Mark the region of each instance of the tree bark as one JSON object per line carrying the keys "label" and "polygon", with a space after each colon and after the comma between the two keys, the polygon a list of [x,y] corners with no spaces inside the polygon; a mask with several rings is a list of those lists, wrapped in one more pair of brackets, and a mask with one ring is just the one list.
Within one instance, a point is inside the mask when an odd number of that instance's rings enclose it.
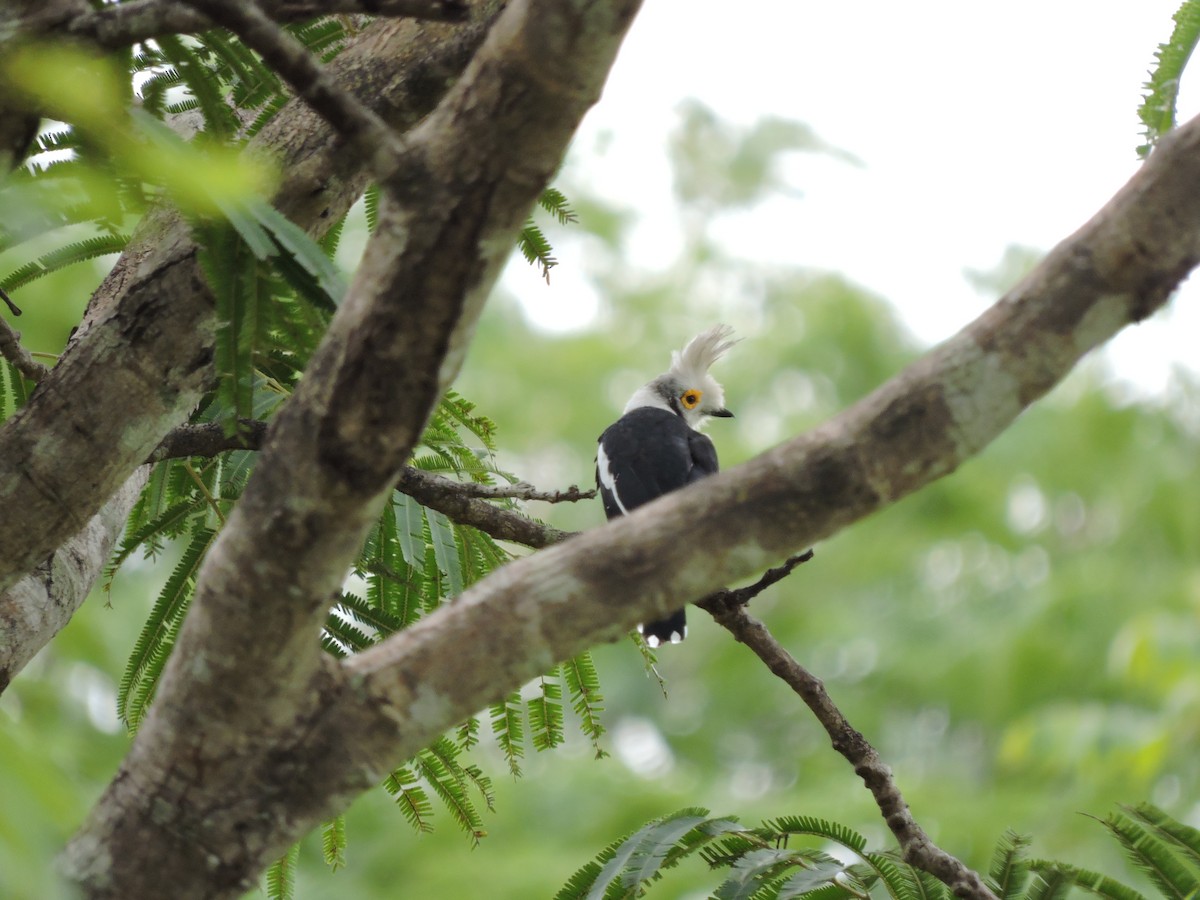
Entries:
{"label": "tree bark", "polygon": [[[27,405],[0,427],[0,533],[5,535],[4,553],[0,557],[0,593],[35,568],[88,522],[173,428],[185,420],[211,381],[215,305],[197,264],[197,249],[184,222],[173,212],[162,210],[148,216],[137,236],[93,296],[83,321],[59,362],[37,388]],[[380,21],[362,32],[330,67],[342,83],[400,132],[409,129],[433,109],[483,40],[495,4],[477,3],[474,21],[464,27]],[[283,177],[273,203],[290,218],[317,236],[335,222],[361,194],[367,180],[361,161],[342,151],[342,143],[313,111],[293,100],[250,144],[249,150],[276,162]],[[1,623],[0,648],[31,645],[32,636],[9,630],[20,624]]]}
{"label": "tree bark", "polygon": [[68,868],[90,897],[233,896],[247,890],[263,867],[320,819],[335,814],[353,795],[380,781],[391,767],[348,750],[332,720],[351,681],[321,650],[317,636],[328,606],[436,403],[457,374],[480,311],[534,202],[558,166],[580,119],[596,100],[638,4],[633,0],[565,5],[554,0],[528,0],[507,6],[457,84],[432,114],[404,138],[404,163],[385,187],[380,219],[357,275],[296,391],[272,422],[255,472],[200,571],[194,599],[151,709],[121,770],[68,850]]}
{"label": "tree bark", "polygon": [[60,547],[32,573],[16,582],[9,590],[0,594],[0,631],[7,637],[0,645],[0,693],[6,688],[13,678],[66,624],[85,599],[102,572],[148,477],[150,467],[144,466],[138,469],[83,529]]}

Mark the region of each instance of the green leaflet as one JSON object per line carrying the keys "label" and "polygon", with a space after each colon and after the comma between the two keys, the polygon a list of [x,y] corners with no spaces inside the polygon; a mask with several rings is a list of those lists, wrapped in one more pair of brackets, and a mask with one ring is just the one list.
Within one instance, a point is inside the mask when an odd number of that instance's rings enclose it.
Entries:
{"label": "green leaflet", "polygon": [[597,759],[607,756],[607,752],[600,746],[599,741],[606,731],[600,717],[604,709],[604,700],[600,690],[599,678],[590,654],[586,652],[563,663],[560,668],[567,687],[572,708],[576,714],[580,729],[591,743]]}
{"label": "green leaflet", "polygon": [[1200,869],[1200,831],[1173,818],[1157,807],[1149,803],[1143,803],[1133,807],[1126,808],[1126,812],[1134,819],[1148,827],[1150,831],[1165,841],[1178,855]]}
{"label": "green leaflet", "polygon": [[818,890],[842,887],[834,881],[840,877],[845,877],[846,871],[845,865],[837,860],[815,852],[809,863],[784,881],[780,886],[778,897],[782,899],[811,895]]}
{"label": "green leaflet", "polygon": [[239,124],[236,116],[224,97],[222,85],[214,72],[206,65],[195,50],[176,35],[164,34],[155,39],[164,58],[172,64],[203,114],[207,135],[219,139],[226,139],[236,133]]}
{"label": "green leaflet", "polygon": [[[903,866],[889,853],[877,853],[867,852],[862,855],[863,862],[861,868],[864,874],[859,880],[872,885],[877,880],[885,886],[890,896],[899,900],[917,900],[921,890],[916,883],[914,870],[907,866]],[[848,871],[854,875],[859,875],[860,866],[854,866]]]}
{"label": "green leaflet", "polygon": [[438,570],[446,576],[449,596],[456,596],[462,592],[464,585],[462,564],[454,529],[446,516],[437,511],[426,509],[426,518],[429,528],[430,540]]}
{"label": "green leaflet", "polygon": [[1200,37],[1200,0],[1184,0],[1174,16],[1175,25],[1168,43],[1160,44],[1155,52],[1155,63],[1148,80],[1143,86],[1145,93],[1137,114],[1144,127],[1145,142],[1137,148],[1139,156],[1145,157],[1161,137],[1174,127],[1180,80]]}
{"label": "green leaflet", "polygon": [[[330,305],[335,306],[340,302],[346,290],[346,280],[331,260],[332,251],[313,239],[302,229],[268,203],[257,198],[246,202],[247,212],[252,216],[257,224],[269,234],[282,261],[291,258],[315,282]],[[289,270],[285,273],[292,286],[306,290],[306,296],[321,296],[314,293],[299,273]]]}
{"label": "green leaflet", "polygon": [[236,429],[236,419],[251,417],[257,378],[254,363],[255,352],[262,336],[259,326],[263,319],[259,305],[264,299],[259,289],[260,280],[257,263],[251,258],[252,247],[240,240],[237,233],[225,227],[205,227],[196,231],[202,247],[199,260],[216,299],[217,322],[215,356],[218,384],[217,398],[226,413],[223,419],[228,433]]}
{"label": "green leaflet", "polygon": [[[1147,900],[1141,893],[1106,875],[1060,862],[1034,859],[1030,863],[1030,868],[1038,877],[1038,881],[1060,880],[1065,879],[1070,886],[1074,886],[1107,900]],[[1030,895],[1034,889],[1038,889],[1036,881]]]}
{"label": "green leaflet", "polygon": [[1165,897],[1177,900],[1191,900],[1200,893],[1200,877],[1187,863],[1188,849],[1173,841],[1168,842],[1161,839],[1154,829],[1148,829],[1133,818],[1117,811],[1102,822],[1122,846],[1131,862],[1148,876]]}
{"label": "green leaflet", "polygon": [[392,508],[394,519],[395,529],[405,563],[419,573],[422,571],[424,558],[424,508],[412,498],[398,492],[393,492]]}
{"label": "green leaflet", "polygon": [[[687,809],[653,820],[629,836],[611,844],[571,876],[554,900],[575,900],[643,896],[657,883],[663,871],[692,856],[700,856],[720,879],[710,895],[716,900],[835,900],[886,896],[898,900],[952,900],[946,885],[900,860],[896,851],[868,852],[861,834],[841,824],[806,816],[791,816],[765,822],[759,828],[747,829],[731,818],[709,819],[705,809]],[[1110,815],[1103,823],[1137,866],[1147,872],[1165,898],[1196,898],[1200,833],[1147,803]],[[1028,859],[1029,840],[1010,831],[999,839],[988,873],[991,889],[1000,897],[1024,900],[1062,900],[1074,887],[1109,900],[1146,900],[1139,892],[1105,875],[1062,862]],[[788,835],[808,835],[852,849],[861,861],[849,866],[817,849],[791,848],[782,839]]]}
{"label": "green leaflet", "polygon": [[763,840],[769,842],[777,842],[792,836],[808,835],[818,837],[845,847],[861,857],[866,849],[866,839],[857,831],[839,823],[809,816],[784,816],[779,818],[765,821],[760,829],[756,829],[755,833]]}
{"label": "green leaflet", "polygon": [[1029,876],[1029,866],[1024,854],[1030,844],[1030,838],[1008,830],[1002,836],[996,847],[988,872],[989,886],[1001,900],[1009,900],[1021,896]]}
{"label": "green leaflet", "polygon": [[541,268],[543,278],[549,283],[550,270],[557,265],[557,261],[552,254],[552,249],[548,240],[532,218],[527,219],[518,236],[517,245],[519,250],[528,262]]}
{"label": "green leaflet", "polygon": [[0,421],[7,419],[25,404],[28,398],[30,386],[18,370],[8,360],[0,360]]}
{"label": "green leaflet", "polygon": [[433,831],[432,818],[432,806],[426,793],[411,769],[406,766],[396,770],[384,781],[384,788],[390,794],[406,820],[421,834]]}
{"label": "green leaflet", "polygon": [[492,704],[489,708],[489,714],[493,736],[505,757],[511,775],[518,778],[521,774],[520,760],[524,755],[524,726],[520,693],[514,692],[501,702]]}
{"label": "green leaflet", "polygon": [[364,204],[364,210],[369,231],[374,233],[378,227],[380,193],[377,185],[372,184],[367,189],[364,194],[363,200]]}
{"label": "green leaflet", "polygon": [[159,678],[177,636],[192,595],[196,573],[215,536],[215,532],[202,528],[195,532],[179,563],[163,588],[135,644],[134,649],[118,687],[118,715],[132,732],[136,732],[153,697]]}
{"label": "green leaflet", "polygon": [[346,837],[344,816],[340,815],[322,825],[322,851],[325,862],[334,872],[345,866]]}
{"label": "green leaflet", "polygon": [[[549,283],[550,270],[558,264],[549,241],[532,216],[526,220],[517,240],[517,247],[528,262],[541,268],[542,277]],[[572,224],[578,221],[578,216],[570,207],[567,199],[562,192],[554,188],[546,188],[539,197],[538,205],[557,219],[560,225]]]}
{"label": "green leaflet", "polygon": [[480,778],[478,770],[472,776],[458,762],[459,748],[451,741],[444,737],[417,755],[416,768],[425,781],[441,799],[453,818],[475,843],[486,833],[478,810],[468,793],[469,786],[480,789],[490,809],[492,798],[489,782]]}
{"label": "green leaflet", "polygon": [[537,752],[552,749],[564,741],[562,703],[562,687],[558,680],[558,669],[556,666],[539,680],[540,691],[528,703],[528,718],[533,745]]}
{"label": "green leaflet", "polygon": [[538,205],[556,218],[559,224],[566,225],[578,222],[578,215],[570,206],[567,197],[559,190],[549,186],[540,195],[538,199]]}
{"label": "green leaflet", "polygon": [[588,866],[576,873],[555,899],[584,898],[591,900],[614,896],[627,896],[633,890],[656,878],[659,869],[669,861],[673,866],[681,856],[670,852],[683,845],[692,849],[703,844],[688,837],[703,833],[704,826],[710,826],[709,832],[719,833],[730,824],[731,820],[708,820],[706,809],[688,808],[665,817],[653,820],[625,839],[608,847]]}
{"label": "green leaflet", "polygon": [[122,252],[128,241],[128,236],[124,234],[101,235],[74,242],[57,248],[23,265],[0,280],[0,288],[8,292],[14,291],[40,278],[54,273],[74,264]]}
{"label": "green leaflet", "polygon": [[[1031,879],[1025,895],[1026,900],[1063,900],[1070,891],[1074,884],[1068,873],[1059,868],[1051,868],[1039,871],[1034,869],[1031,862]],[[922,900],[929,895],[926,893],[921,895]],[[933,876],[925,876],[931,879]]]}
{"label": "green leaflet", "polygon": [[299,854],[299,845],[295,844],[270,866],[266,872],[265,881],[266,893],[269,900],[295,900],[295,877]]}

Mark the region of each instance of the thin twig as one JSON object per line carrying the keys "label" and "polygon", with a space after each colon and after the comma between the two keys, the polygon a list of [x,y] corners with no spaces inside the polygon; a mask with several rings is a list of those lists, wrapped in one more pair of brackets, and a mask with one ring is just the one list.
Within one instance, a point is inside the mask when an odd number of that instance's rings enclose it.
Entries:
{"label": "thin twig", "polygon": [[869,742],[847,720],[829,696],[821,680],[798,663],[774,637],[762,622],[750,616],[742,602],[726,603],[710,598],[700,604],[739,641],[751,649],[775,675],[788,684],[810,709],[829,735],[834,749],[849,761],[872,794],[887,825],[897,839],[905,861],[939,879],[958,896],[975,900],[997,900],[980,877],[957,859],[935,845],[913,817],[889,769]]}
{"label": "thin twig", "polygon": [[492,485],[472,483],[461,483],[458,490],[465,496],[489,499],[513,499],[554,503],[575,502],[596,498],[597,489],[584,490],[575,484],[562,491],[543,491],[526,482],[518,482],[510,485]]}
{"label": "thin twig", "polygon": [[50,369],[43,364],[36,361],[30,352],[20,345],[20,334],[12,328],[4,319],[0,317],[0,356],[6,359],[27,379],[34,382],[38,382],[49,373]]}
{"label": "thin twig", "polygon": [[0,287],[0,299],[6,304],[10,311],[14,316],[18,316],[22,315],[22,310],[15,304],[4,290]]}
{"label": "thin twig", "polygon": [[457,523],[469,525],[497,539],[514,542],[536,549],[560,542],[571,536],[572,532],[562,531],[511,510],[505,510],[479,497],[469,496],[471,486],[406,466],[401,472],[396,485],[398,490],[412,497],[423,505],[443,513]]}
{"label": "thin twig", "polygon": [[215,514],[221,525],[224,526],[226,520],[224,515],[221,510],[217,501],[189,461],[185,460],[183,464],[185,470],[206,499],[206,501]]}
{"label": "thin twig", "polygon": [[[480,490],[484,486],[461,482],[428,473],[413,467],[404,467],[395,487],[425,506],[443,513],[459,524],[474,527],[496,539],[516,543],[536,549],[560,542],[574,534],[550,526],[514,511],[501,508],[488,501]],[[229,434],[219,422],[183,425],[171,430],[146,461],[157,462],[167,459],[197,456],[210,457],[226,451],[239,449],[260,450],[267,432],[267,423],[250,419],[238,419],[237,430]],[[589,493],[574,487],[562,492],[543,492],[530,488],[530,495],[561,496],[566,498],[576,491],[581,499]]]}
{"label": "thin twig", "polygon": [[813,559],[814,551],[810,549],[792,556],[779,566],[769,569],[754,583],[737,589],[725,589],[708,596],[695,604],[716,616],[718,611],[738,606],[744,606],[768,588],[786,577],[799,565]]}

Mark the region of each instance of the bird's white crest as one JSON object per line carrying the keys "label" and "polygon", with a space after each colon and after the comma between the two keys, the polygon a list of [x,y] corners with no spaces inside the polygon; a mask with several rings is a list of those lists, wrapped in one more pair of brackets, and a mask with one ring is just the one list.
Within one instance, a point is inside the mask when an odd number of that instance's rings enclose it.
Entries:
{"label": "bird's white crest", "polygon": [[733,330],[729,325],[719,324],[696,335],[683,349],[672,353],[672,364],[668,374],[677,376],[681,382],[688,385],[700,383],[711,366],[729,349],[738,341],[733,336]]}
{"label": "bird's white crest", "polygon": [[722,387],[708,372],[708,368],[738,341],[732,337],[733,329],[722,323],[696,335],[681,351],[673,351],[670,369],[636,391],[625,407],[626,413],[640,407],[654,407],[674,412],[678,410],[678,391],[695,390],[701,393],[702,399],[699,405],[679,412],[690,427],[698,430],[708,415],[724,415],[724,393]]}

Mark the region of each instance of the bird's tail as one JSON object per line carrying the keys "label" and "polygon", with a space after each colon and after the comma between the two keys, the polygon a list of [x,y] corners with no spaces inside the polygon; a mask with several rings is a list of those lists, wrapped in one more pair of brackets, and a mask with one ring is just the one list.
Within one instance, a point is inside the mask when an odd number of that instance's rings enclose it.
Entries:
{"label": "bird's tail", "polygon": [[638,630],[642,635],[649,647],[654,648],[666,643],[680,643],[686,636],[687,631],[686,620],[686,609],[681,609],[665,618],[638,626]]}

